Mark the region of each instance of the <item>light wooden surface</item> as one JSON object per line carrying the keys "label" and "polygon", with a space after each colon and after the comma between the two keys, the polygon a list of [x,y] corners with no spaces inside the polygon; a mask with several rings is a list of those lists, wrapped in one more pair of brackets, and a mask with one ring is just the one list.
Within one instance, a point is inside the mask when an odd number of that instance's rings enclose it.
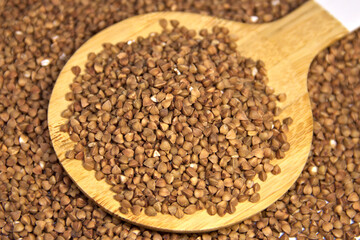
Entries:
{"label": "light wooden surface", "polygon": [[[90,39],[72,56],[63,69],[55,85],[49,105],[48,120],[53,146],[62,165],[69,175],[86,195],[109,212],[114,214],[131,223],[158,230],[176,232],[203,232],[217,229],[231,225],[245,219],[266,208],[282,196],[293,184],[300,174],[307,160],[311,145],[313,122],[309,96],[307,92],[307,77],[309,65],[316,54],[332,42],[347,34],[347,30],[314,2],[310,1],[284,18],[272,23],[262,24],[244,24],[211,17],[188,13],[170,12],[152,13],[130,18],[114,25],[104,30]],[[227,214],[223,217],[208,215],[205,210],[199,211],[192,215],[185,215],[183,219],[178,219],[173,216],[159,214],[155,217],[148,217],[143,213],[139,216],[135,216],[130,213],[126,215],[119,212],[119,202],[113,199],[114,193],[110,191],[110,186],[104,181],[97,181],[94,176],[95,171],[88,171],[83,168],[80,160],[65,159],[65,152],[73,147],[74,143],[70,140],[67,133],[60,132],[58,127],[67,121],[60,116],[70,103],[65,100],[64,94],[70,91],[69,86],[74,77],[70,70],[72,66],[78,65],[83,69],[89,52],[99,52],[102,48],[102,44],[108,42],[115,44],[120,41],[134,40],[138,36],[147,36],[152,32],[160,32],[158,21],[162,18],[179,20],[181,24],[189,28],[198,30],[216,25],[228,27],[233,35],[238,37],[238,49],[244,56],[264,60],[270,81],[269,85],[275,88],[277,93],[287,93],[287,100],[279,106],[285,109],[279,118],[291,116],[294,122],[290,129],[288,136],[291,147],[284,160],[275,160],[280,166],[282,170],[281,174],[276,176],[269,174],[266,182],[257,181],[261,184],[261,199],[257,204],[246,202],[238,205],[234,214]]]}

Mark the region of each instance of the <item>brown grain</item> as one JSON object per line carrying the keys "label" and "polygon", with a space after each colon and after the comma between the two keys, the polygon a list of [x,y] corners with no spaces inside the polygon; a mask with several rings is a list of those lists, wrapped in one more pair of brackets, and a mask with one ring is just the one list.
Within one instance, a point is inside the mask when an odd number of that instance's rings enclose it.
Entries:
{"label": "brown grain", "polygon": [[[359,203],[347,201],[351,191],[359,195],[359,161],[360,151],[357,143],[359,135],[359,60],[360,33],[356,31],[319,53],[310,68],[308,86],[313,105],[314,131],[312,150],[307,164],[302,175],[288,192],[280,199],[261,213],[234,226],[203,234],[174,234],[158,232],[137,227],[124,222],[106,213],[84,196],[66,174],[57,160],[51,145],[47,127],[46,112],[52,87],[61,69],[69,57],[84,41],[103,28],[130,16],[147,12],[167,10],[200,12],[239,21],[251,22],[251,16],[258,16],[257,22],[271,21],[285,15],[304,1],[224,1],[219,4],[215,1],[165,1],[139,2],[129,1],[125,4],[114,1],[107,1],[100,4],[94,1],[69,2],[53,0],[45,3],[38,1],[0,1],[0,123],[1,127],[0,164],[0,197],[2,204],[0,208],[0,234],[2,239],[144,239],[201,239],[205,240],[216,239],[315,239],[319,238],[332,239],[339,235],[343,239],[353,239],[360,235],[359,222]],[[56,178],[49,191],[42,189],[41,182],[51,176]],[[313,184],[313,196],[302,196],[302,188],[307,183]],[[82,222],[74,217],[79,208],[89,213],[86,220]],[[24,230],[20,232],[13,231],[13,223],[18,224],[16,220],[24,224]],[[57,233],[54,229],[56,221],[64,225],[66,231]],[[325,222],[333,225],[333,229],[326,233],[322,228]],[[52,60],[48,66],[41,66],[40,62],[50,56]],[[64,195],[71,199],[68,205],[59,204]],[[357,212],[353,218],[344,215],[349,209]],[[10,156],[8,151],[9,147],[14,147],[16,155]],[[85,205],[77,205],[79,197],[85,201]],[[39,198],[46,199],[46,205],[40,205]],[[291,230],[283,226],[284,222],[291,226]],[[342,186],[347,186],[347,192],[341,190]],[[348,220],[342,224],[340,218]],[[264,236],[271,232],[272,236]],[[21,136],[22,142],[18,141]]]}

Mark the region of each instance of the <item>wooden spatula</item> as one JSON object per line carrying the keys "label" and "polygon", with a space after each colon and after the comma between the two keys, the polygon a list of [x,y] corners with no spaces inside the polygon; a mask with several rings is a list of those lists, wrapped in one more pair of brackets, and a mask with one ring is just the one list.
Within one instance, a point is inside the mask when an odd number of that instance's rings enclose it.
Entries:
{"label": "wooden spatula", "polygon": [[[61,163],[69,175],[84,193],[107,211],[116,215],[129,222],[146,227],[159,230],[177,232],[201,232],[213,230],[228,226],[243,220],[266,208],[282,196],[293,184],[300,174],[308,158],[312,139],[312,131],[313,123],[309,95],[307,91],[307,78],[309,65],[318,52],[336,40],[342,37],[360,25],[360,1],[356,0],[319,0],[317,4],[315,1],[309,1],[287,16],[275,22],[263,24],[246,24],[197,14],[177,12],[159,12],[133,17],[118,23],[102,31],[90,39],[72,56],[63,69],[55,85],[50,102],[48,116],[49,129],[54,148]],[[122,41],[134,40],[138,36],[147,36],[152,32],[161,32],[158,22],[162,18],[179,20],[180,24],[192,29],[199,30],[205,28],[211,28],[215,25],[224,26],[230,29],[230,33],[238,38],[238,50],[244,56],[262,60],[268,72],[269,84],[279,93],[287,93],[287,100],[279,105],[284,109],[279,119],[290,116],[295,121],[290,127],[288,137],[291,147],[285,158],[281,160],[274,160],[282,169],[281,174],[274,176],[270,174],[265,182],[258,181],[261,186],[260,194],[262,199],[256,203],[245,202],[238,205],[234,214],[227,214],[223,217],[209,215],[205,210],[199,211],[192,215],[186,215],[181,219],[168,215],[159,214],[155,217],[149,217],[143,213],[139,216],[135,216],[130,213],[126,215],[119,212],[119,202],[115,200],[108,184],[103,181],[97,181],[94,176],[94,171],[88,171],[83,168],[81,160],[65,159],[65,152],[72,149],[74,145],[67,133],[60,132],[59,127],[67,121],[60,116],[70,103],[65,100],[65,93],[70,92],[69,85],[74,80],[70,68],[77,65],[83,69],[89,52],[97,53],[101,51],[103,43],[109,42],[113,44]]]}

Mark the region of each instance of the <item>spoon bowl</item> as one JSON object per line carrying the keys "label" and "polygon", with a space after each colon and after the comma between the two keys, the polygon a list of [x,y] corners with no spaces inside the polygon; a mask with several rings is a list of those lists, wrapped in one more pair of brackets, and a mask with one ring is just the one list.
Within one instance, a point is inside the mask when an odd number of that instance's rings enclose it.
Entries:
{"label": "spoon bowl", "polygon": [[[48,123],[53,146],[62,165],[72,179],[84,193],[107,211],[118,216],[124,220],[137,225],[163,231],[187,233],[194,232],[206,232],[229,226],[248,218],[269,206],[281,197],[294,183],[299,176],[305,165],[309,154],[312,138],[313,123],[310,100],[307,90],[307,81],[308,69],[312,60],[318,52],[331,43],[348,33],[347,29],[315,2],[309,1],[289,15],[275,22],[264,24],[246,24],[197,14],[178,12],[159,12],[133,17],[109,27],[88,40],[69,60],[59,75],[50,100],[48,116]],[[264,61],[269,81],[268,85],[274,88],[276,93],[286,93],[287,97],[286,101],[278,104],[283,110],[278,119],[289,117],[293,118],[293,124],[289,126],[288,140],[291,146],[284,159],[272,161],[280,166],[282,172],[277,175],[269,174],[265,182],[255,179],[261,186],[260,194],[261,198],[257,203],[244,202],[237,205],[235,213],[221,217],[217,215],[211,216],[204,210],[198,211],[191,215],[186,215],[180,219],[170,215],[158,214],[154,217],[146,216],[143,210],[138,217],[131,213],[123,214],[119,211],[119,202],[114,199],[114,193],[110,190],[111,186],[103,180],[97,181],[95,177],[95,171],[88,171],[83,168],[82,161],[66,158],[64,154],[76,144],[71,141],[68,134],[60,131],[60,126],[68,121],[61,114],[69,104],[65,99],[65,93],[70,91],[69,86],[72,82],[74,77],[71,71],[71,67],[78,66],[84,71],[87,55],[91,52],[99,53],[102,49],[102,44],[109,43],[115,44],[121,41],[135,40],[139,36],[147,37],[151,32],[160,32],[161,28],[158,23],[160,19],[177,19],[182,26],[198,31],[204,28],[210,29],[215,25],[227,27],[237,39],[237,49],[242,56]]]}

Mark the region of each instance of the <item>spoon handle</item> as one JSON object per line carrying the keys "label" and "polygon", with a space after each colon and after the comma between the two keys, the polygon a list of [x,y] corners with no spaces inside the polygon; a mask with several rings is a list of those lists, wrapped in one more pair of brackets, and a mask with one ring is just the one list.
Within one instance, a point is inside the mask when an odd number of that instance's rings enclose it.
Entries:
{"label": "spoon handle", "polygon": [[349,33],[348,29],[319,4],[313,0],[310,0],[288,15],[271,23],[261,24],[242,24],[230,22],[228,28],[233,29],[231,25],[238,26],[238,31],[234,31],[239,37],[237,43],[238,49],[244,56],[263,60],[268,71],[268,78],[278,82],[275,89],[279,92],[287,92],[287,105],[297,100],[300,95],[307,94],[307,78],[309,67],[315,56],[323,49],[344,36]]}
{"label": "spoon handle", "polygon": [[[309,64],[317,54],[320,51],[342,37],[349,33],[349,30],[336,18],[318,3],[315,1],[333,1],[331,0],[310,0],[288,15],[271,23],[263,24],[258,24],[246,25],[244,30],[247,34],[240,32],[244,25],[242,24],[232,24],[238,25],[239,31],[236,32],[239,37],[238,44],[239,51],[247,56],[251,56],[256,59],[263,59],[267,57],[270,51],[274,54],[271,59],[266,64],[267,68],[274,66],[292,56],[298,56],[301,62]],[[248,41],[250,37],[253,41]],[[250,27],[254,28],[249,31]],[[230,30],[233,27],[229,26]],[[297,61],[297,59],[292,60]]]}
{"label": "spoon handle", "polygon": [[358,0],[345,0],[341,1],[337,0],[315,0],[318,4],[326,10],[334,17],[346,27],[350,32],[354,30],[360,26],[360,13],[359,15],[360,7],[360,1]]}

